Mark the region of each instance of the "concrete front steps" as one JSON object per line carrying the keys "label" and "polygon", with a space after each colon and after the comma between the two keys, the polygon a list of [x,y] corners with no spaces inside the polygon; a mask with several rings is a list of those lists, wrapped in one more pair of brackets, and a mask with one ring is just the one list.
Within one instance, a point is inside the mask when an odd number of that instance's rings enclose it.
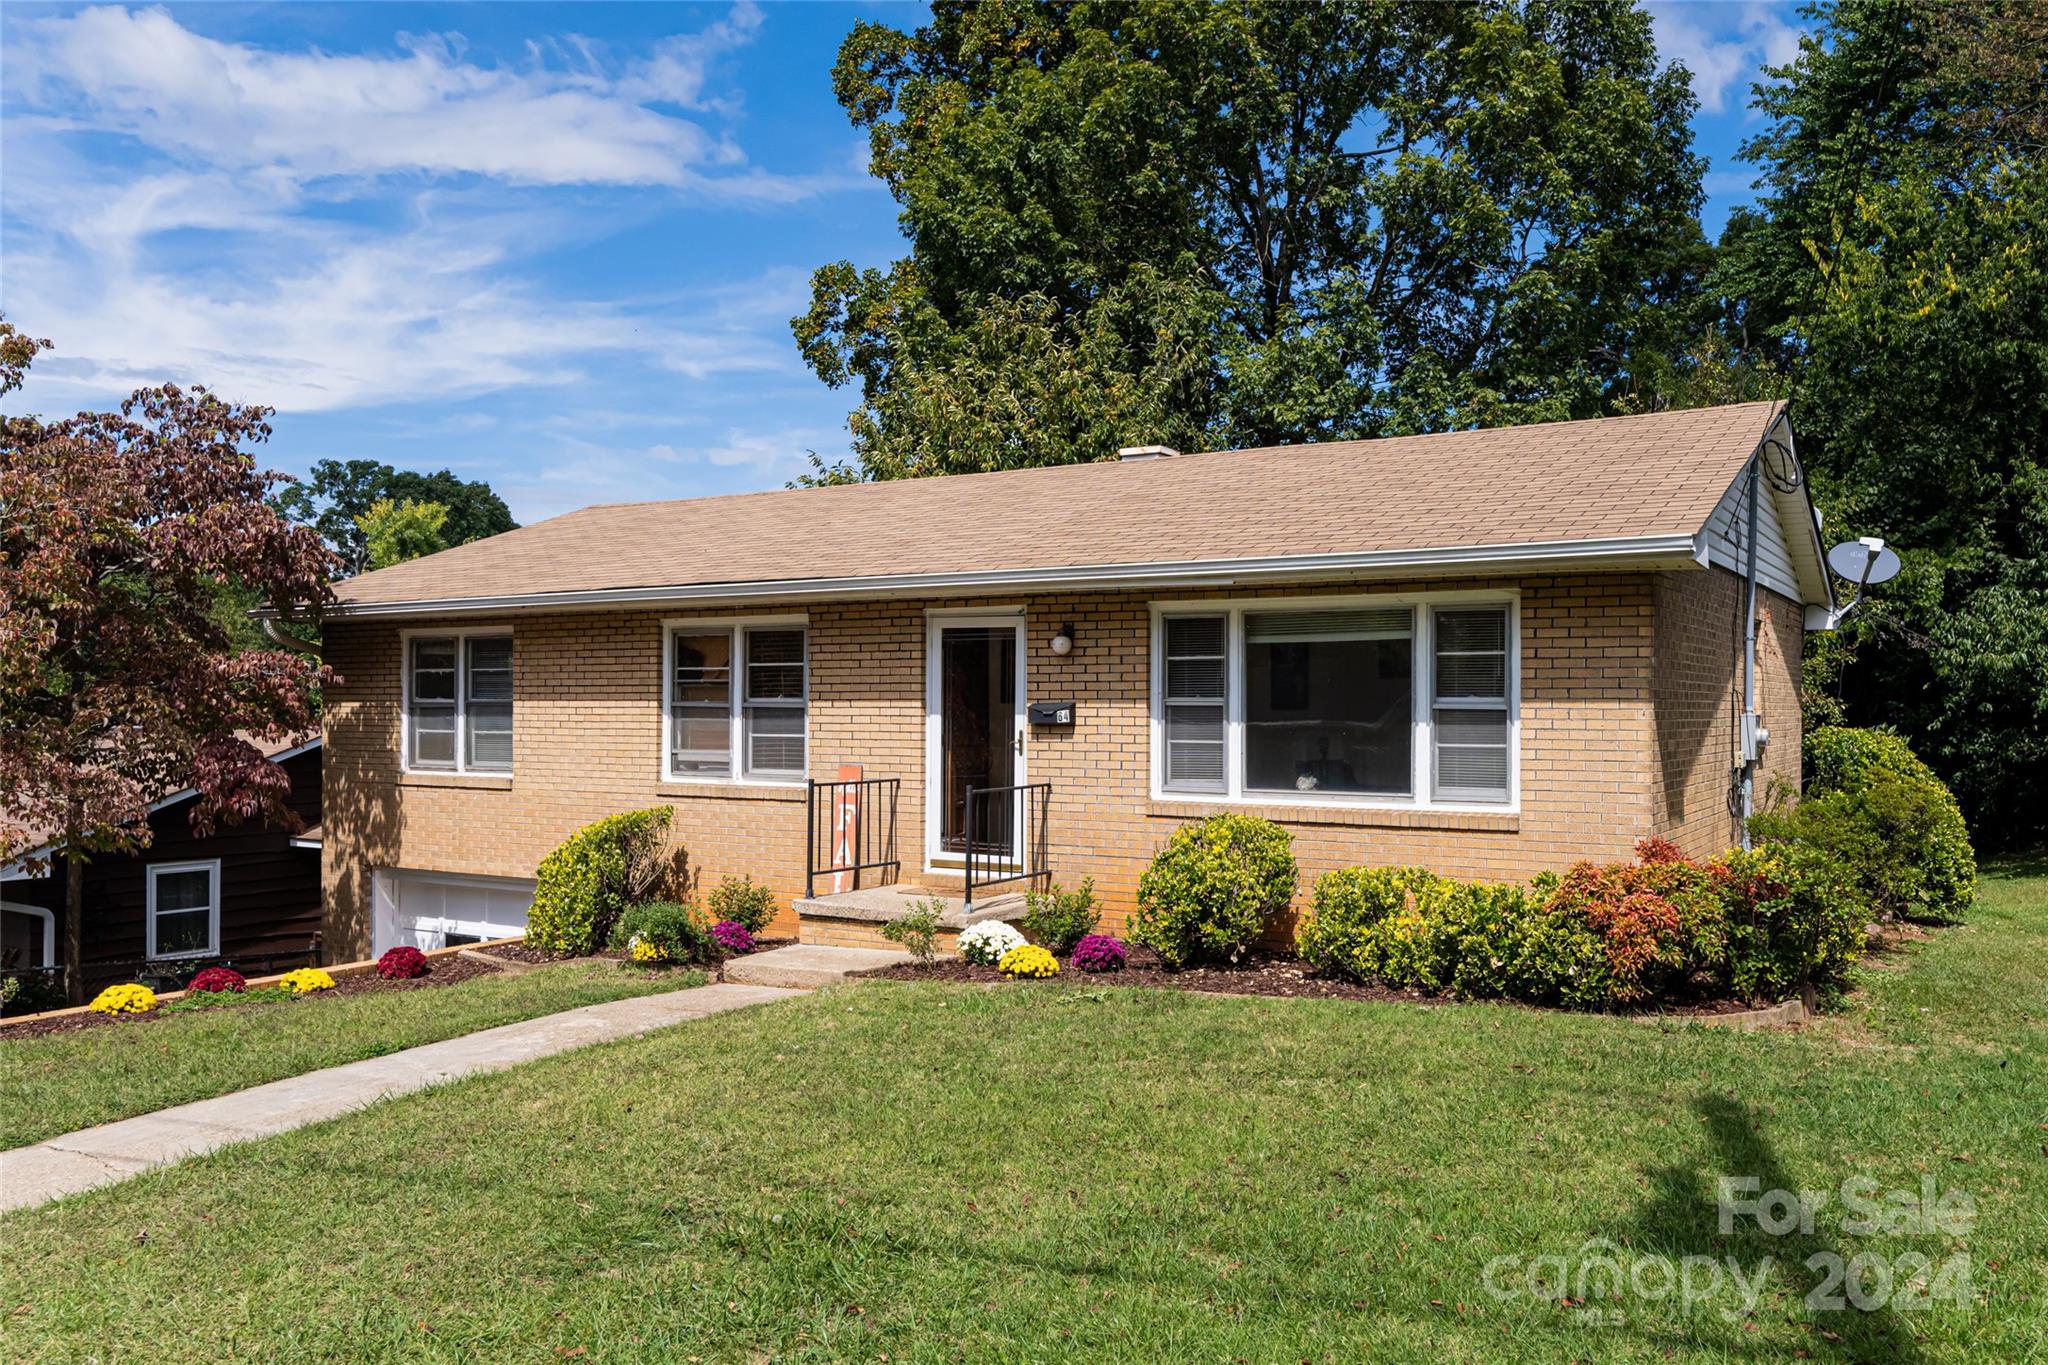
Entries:
{"label": "concrete front steps", "polygon": [[914,911],[927,900],[936,899],[943,905],[936,945],[944,952],[954,952],[959,932],[973,924],[991,920],[1014,922],[1022,917],[1026,907],[1022,893],[994,894],[978,897],[970,913],[962,896],[944,888],[900,884],[797,899],[793,904],[799,919],[799,944],[808,946],[895,950],[899,947],[882,935],[881,926]]}

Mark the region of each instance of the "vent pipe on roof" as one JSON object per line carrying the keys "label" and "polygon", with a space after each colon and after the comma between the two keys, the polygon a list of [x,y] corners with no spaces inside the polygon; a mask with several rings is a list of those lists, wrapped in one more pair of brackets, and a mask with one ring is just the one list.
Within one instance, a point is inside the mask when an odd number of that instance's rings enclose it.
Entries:
{"label": "vent pipe on roof", "polygon": [[1117,453],[1120,462],[1128,462],[1170,458],[1181,454],[1176,449],[1162,445],[1146,445],[1120,448]]}

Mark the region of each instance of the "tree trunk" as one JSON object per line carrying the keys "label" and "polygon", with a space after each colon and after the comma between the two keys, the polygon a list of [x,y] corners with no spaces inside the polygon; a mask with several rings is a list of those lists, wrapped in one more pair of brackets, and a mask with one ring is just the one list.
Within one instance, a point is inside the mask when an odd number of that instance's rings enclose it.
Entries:
{"label": "tree trunk", "polygon": [[83,861],[67,852],[65,856],[66,883],[61,960],[65,993],[68,1002],[73,1005],[85,1004],[81,966],[82,942]]}

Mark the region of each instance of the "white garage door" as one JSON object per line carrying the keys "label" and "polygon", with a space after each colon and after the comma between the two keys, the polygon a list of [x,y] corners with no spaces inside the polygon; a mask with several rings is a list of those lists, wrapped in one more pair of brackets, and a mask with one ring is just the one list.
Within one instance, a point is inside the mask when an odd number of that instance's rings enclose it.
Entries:
{"label": "white garage door", "polygon": [[524,932],[535,883],[529,879],[458,876],[386,869],[375,873],[376,911],[373,935],[373,954],[379,955],[393,946],[408,945],[426,950],[483,940],[517,936]]}

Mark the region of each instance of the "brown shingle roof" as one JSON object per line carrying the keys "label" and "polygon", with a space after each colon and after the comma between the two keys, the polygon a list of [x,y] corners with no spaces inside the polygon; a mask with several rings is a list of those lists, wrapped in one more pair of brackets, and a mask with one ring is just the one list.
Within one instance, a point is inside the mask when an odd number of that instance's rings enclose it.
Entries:
{"label": "brown shingle roof", "polygon": [[1695,535],[1784,406],[1770,402],[1625,417],[1419,436],[1312,444],[685,500],[595,506],[344,582],[336,587],[341,610],[559,593],[584,594],[676,588],[679,596],[711,596],[720,585],[786,584],[801,597],[803,581],[931,576],[934,586],[963,574],[1532,545]]}

